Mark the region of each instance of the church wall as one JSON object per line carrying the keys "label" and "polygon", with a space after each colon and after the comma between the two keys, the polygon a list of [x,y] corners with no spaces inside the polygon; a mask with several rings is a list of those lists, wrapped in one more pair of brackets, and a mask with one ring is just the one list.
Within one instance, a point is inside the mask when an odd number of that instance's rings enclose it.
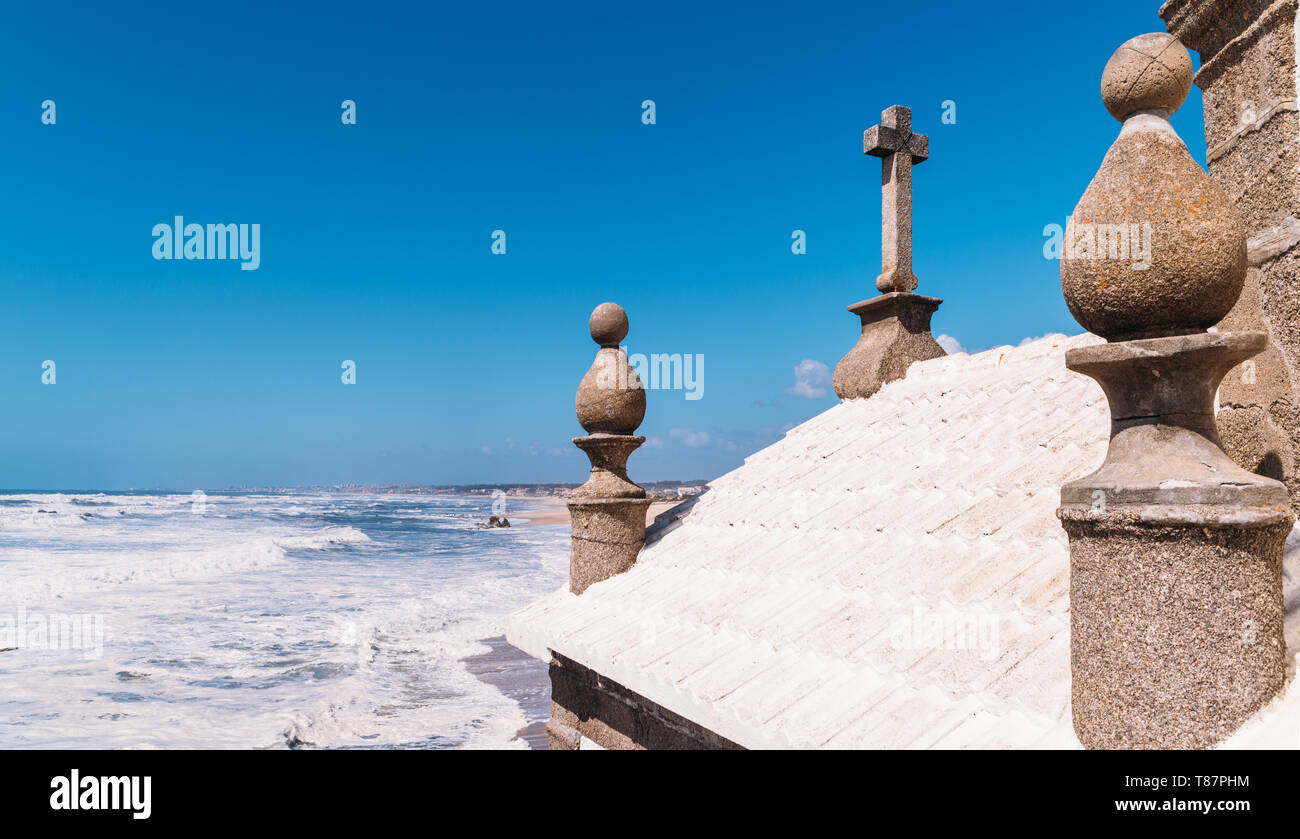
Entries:
{"label": "church wall", "polygon": [[1269,350],[1228,374],[1221,389],[1218,422],[1225,449],[1241,466],[1286,482],[1295,511],[1300,512],[1300,406],[1296,386],[1300,379],[1300,116],[1297,112],[1296,41],[1297,0],[1172,0],[1159,10],[1171,33],[1200,54],[1201,68],[1195,79],[1203,93],[1208,169],[1240,210],[1249,232],[1251,266],[1241,299],[1219,327],[1223,331],[1260,330],[1270,335]]}
{"label": "church wall", "polygon": [[558,654],[553,657],[550,669],[552,688],[552,713],[548,728],[551,750],[575,750],[584,736],[605,749],[738,749],[742,747],[657,704],[590,669]]}

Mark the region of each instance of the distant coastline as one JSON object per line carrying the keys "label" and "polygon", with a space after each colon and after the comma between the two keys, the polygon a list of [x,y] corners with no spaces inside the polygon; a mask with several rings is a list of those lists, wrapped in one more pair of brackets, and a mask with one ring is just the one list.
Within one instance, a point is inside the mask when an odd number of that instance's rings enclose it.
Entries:
{"label": "distant coastline", "polygon": [[[570,517],[568,509],[557,501],[550,506],[539,510],[520,510],[511,517],[512,524],[523,526],[566,525],[570,523]],[[653,523],[656,516],[681,502],[677,498],[670,501],[657,501],[651,504],[647,510],[646,520],[647,526]]]}
{"label": "distant coastline", "polygon": [[[581,483],[542,482],[537,483],[461,484],[439,485],[388,484],[346,484],[290,486],[164,487],[97,488],[93,487],[15,488],[0,488],[0,495],[29,494],[61,494],[78,495],[111,494],[189,494],[197,490],[209,492],[251,494],[262,493],[319,493],[436,496],[491,496],[498,491],[511,498],[565,498]],[[696,494],[709,482],[703,479],[689,481],[671,480],[638,482],[652,498],[671,499]]]}
{"label": "distant coastline", "polygon": [[[324,486],[269,487],[231,487],[206,491],[251,493],[264,492],[274,493],[293,492],[358,493],[382,495],[447,496],[493,496],[500,493],[509,498],[566,498],[582,483],[540,482],[534,483],[458,484],[444,485],[376,484],[339,484]],[[702,491],[708,479],[689,480],[637,481],[655,501],[669,501],[692,496]],[[178,493],[192,490],[173,490]]]}

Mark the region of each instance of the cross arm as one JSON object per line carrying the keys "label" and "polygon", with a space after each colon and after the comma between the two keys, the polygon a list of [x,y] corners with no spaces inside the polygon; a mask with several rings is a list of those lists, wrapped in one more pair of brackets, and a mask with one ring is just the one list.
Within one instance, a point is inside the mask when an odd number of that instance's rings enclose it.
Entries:
{"label": "cross arm", "polygon": [[864,153],[882,158],[901,151],[909,154],[914,164],[922,162],[928,158],[928,137],[924,135],[900,131],[899,129],[883,125],[876,125],[864,131]]}

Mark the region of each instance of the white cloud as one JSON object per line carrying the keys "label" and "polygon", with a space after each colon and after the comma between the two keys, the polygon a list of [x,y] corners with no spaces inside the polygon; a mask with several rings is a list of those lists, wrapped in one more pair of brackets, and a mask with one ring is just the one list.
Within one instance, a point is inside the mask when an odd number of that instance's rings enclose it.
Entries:
{"label": "white cloud", "polygon": [[949,355],[966,353],[967,351],[958,340],[951,336],[946,334],[941,334],[935,337],[936,341],[945,351]]}
{"label": "white cloud", "polygon": [[711,440],[710,435],[704,431],[697,431],[687,428],[674,428],[669,431],[669,436],[673,439],[681,441],[684,445],[690,448],[700,448],[708,446]]}
{"label": "white cloud", "polygon": [[1021,347],[1025,346],[1042,338],[1049,337],[1050,333],[1044,335],[1038,336],[1027,337],[1021,340],[1017,346]]}
{"label": "white cloud", "polygon": [[805,359],[793,367],[796,381],[793,386],[784,390],[786,394],[808,399],[819,399],[827,397],[832,381],[832,374],[826,364],[810,359]]}
{"label": "white cloud", "polygon": [[661,437],[651,436],[647,438],[645,445],[644,443],[646,449],[662,449],[664,446],[664,441]]}

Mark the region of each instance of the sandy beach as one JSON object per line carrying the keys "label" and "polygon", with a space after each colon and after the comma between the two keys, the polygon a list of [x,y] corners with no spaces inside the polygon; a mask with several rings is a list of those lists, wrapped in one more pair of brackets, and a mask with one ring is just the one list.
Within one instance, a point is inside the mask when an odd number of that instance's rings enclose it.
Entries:
{"label": "sandy beach", "polygon": [[[550,714],[550,685],[548,667],[512,646],[501,635],[480,640],[490,648],[490,652],[464,659],[467,669],[479,680],[496,688],[523,708],[527,725],[516,734],[532,750],[545,750],[550,747],[546,724]],[[512,511],[508,509],[506,516],[513,526],[567,525],[571,521],[564,500],[550,496],[511,499],[510,506],[518,505],[537,509]],[[647,509],[647,525],[651,524],[656,516],[681,502],[655,502]]]}
{"label": "sandy beach", "polygon": [[548,666],[510,645],[502,635],[480,641],[491,649],[488,653],[463,659],[470,673],[481,681],[498,689],[502,694],[518,703],[523,709],[527,725],[516,734],[533,750],[548,750],[549,744],[546,723],[550,715],[550,682]]}

